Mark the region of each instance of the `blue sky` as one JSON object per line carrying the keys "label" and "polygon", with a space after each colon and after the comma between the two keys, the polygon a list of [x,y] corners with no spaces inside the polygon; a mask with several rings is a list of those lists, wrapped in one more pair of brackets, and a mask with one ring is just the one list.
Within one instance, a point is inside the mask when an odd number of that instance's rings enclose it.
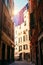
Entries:
{"label": "blue sky", "polygon": [[28,0],[14,0],[15,8],[15,14],[17,14],[28,2]]}

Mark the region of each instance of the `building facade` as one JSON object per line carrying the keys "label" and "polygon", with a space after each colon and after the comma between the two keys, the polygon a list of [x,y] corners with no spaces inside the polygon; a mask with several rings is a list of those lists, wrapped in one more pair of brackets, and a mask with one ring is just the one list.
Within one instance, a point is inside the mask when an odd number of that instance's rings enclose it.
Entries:
{"label": "building facade", "polygon": [[41,0],[35,0],[37,1],[33,0],[29,0],[29,2],[30,6],[29,4],[30,12],[30,38],[31,44],[30,42],[31,46],[31,61],[35,63],[37,65],[43,65],[43,45],[42,42],[43,44],[42,38],[43,40],[43,12],[42,14],[43,8],[43,1]]}
{"label": "building facade", "polygon": [[5,4],[9,11],[11,17],[11,19],[13,15],[14,17],[14,0],[3,0],[1,1]]}
{"label": "building facade", "polygon": [[21,25],[15,26],[15,58],[17,59],[18,56],[19,60],[30,60],[30,46],[29,33],[30,29],[29,24],[30,22],[29,17],[28,13],[29,14],[28,10],[26,9],[23,13],[23,14],[24,21]]}
{"label": "building facade", "polygon": [[[2,1],[3,0],[0,0],[0,15],[1,13],[0,18],[0,65],[2,61],[2,63],[6,62],[9,62],[12,61],[10,62],[14,61],[14,24],[11,19],[9,12],[6,6]],[[4,64],[2,64],[2,65],[3,65]]]}
{"label": "building facade", "polygon": [[9,9],[8,7],[11,18],[14,16],[14,0],[9,0]]}

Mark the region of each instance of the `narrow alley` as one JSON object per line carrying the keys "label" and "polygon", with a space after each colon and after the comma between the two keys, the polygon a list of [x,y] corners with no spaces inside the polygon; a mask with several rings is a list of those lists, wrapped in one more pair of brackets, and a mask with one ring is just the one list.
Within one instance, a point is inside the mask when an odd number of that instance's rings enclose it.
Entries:
{"label": "narrow alley", "polygon": [[43,0],[0,0],[0,65],[43,65]]}

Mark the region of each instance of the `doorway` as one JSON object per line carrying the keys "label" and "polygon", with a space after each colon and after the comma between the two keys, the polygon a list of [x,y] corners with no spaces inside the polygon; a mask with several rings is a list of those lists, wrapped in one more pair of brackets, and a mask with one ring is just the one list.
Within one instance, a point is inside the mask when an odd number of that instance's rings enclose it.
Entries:
{"label": "doorway", "polygon": [[5,44],[3,42],[2,47],[2,59],[4,62],[5,58]]}

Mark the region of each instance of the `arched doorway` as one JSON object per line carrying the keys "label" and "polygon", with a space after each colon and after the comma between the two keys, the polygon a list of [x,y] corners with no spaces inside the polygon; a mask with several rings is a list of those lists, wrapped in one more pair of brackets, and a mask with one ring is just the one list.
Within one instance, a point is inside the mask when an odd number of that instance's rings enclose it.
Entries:
{"label": "arched doorway", "polygon": [[29,58],[30,60],[30,54],[29,53],[25,53],[24,55],[24,59],[28,61]]}
{"label": "arched doorway", "polygon": [[19,60],[22,60],[22,53],[20,53],[19,56]]}

